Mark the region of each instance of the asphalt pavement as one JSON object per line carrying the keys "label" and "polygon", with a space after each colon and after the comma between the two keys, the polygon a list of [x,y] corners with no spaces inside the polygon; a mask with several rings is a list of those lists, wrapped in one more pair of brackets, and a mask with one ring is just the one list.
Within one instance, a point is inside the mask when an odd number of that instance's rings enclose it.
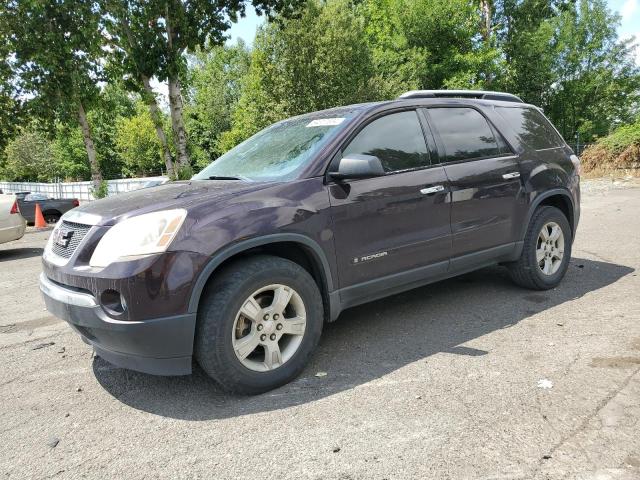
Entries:
{"label": "asphalt pavement", "polygon": [[156,377],[116,368],[97,357],[65,324],[47,313],[37,287],[41,253],[50,232],[29,231],[22,240],[0,246],[0,475],[5,478],[398,479],[640,479],[640,199],[638,183],[585,182],[582,217],[568,274],[559,288],[539,293],[514,286],[500,267],[489,268],[346,311],[335,323],[326,325],[318,351],[302,375],[293,383],[261,396],[241,397],[224,394],[199,368],[188,377]]}

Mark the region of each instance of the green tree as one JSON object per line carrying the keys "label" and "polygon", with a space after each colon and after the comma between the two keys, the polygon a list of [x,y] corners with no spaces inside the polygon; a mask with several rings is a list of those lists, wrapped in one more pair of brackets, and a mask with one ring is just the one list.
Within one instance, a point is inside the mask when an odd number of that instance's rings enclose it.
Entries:
{"label": "green tree", "polygon": [[336,0],[329,3],[310,1],[298,17],[269,23],[260,30],[254,44],[249,71],[243,81],[242,93],[233,116],[233,128],[222,136],[220,145],[225,151],[265,126],[286,117],[316,110],[373,99],[376,95],[370,80],[372,73],[371,55],[364,38],[364,27],[362,18],[358,17],[350,2],[343,0]]}
{"label": "green tree", "polygon": [[361,5],[366,24],[366,37],[372,52],[375,69],[375,84],[380,88],[380,98],[389,98],[411,89],[469,88],[484,88],[500,73],[502,66],[499,50],[490,43],[479,41],[481,13],[477,4],[465,0],[368,0]]}
{"label": "green tree", "polygon": [[52,143],[52,150],[55,161],[57,175],[67,181],[82,181],[91,178],[90,166],[88,162],[81,129],[75,125],[65,124],[58,122],[55,127],[55,132],[54,139]]}
{"label": "green tree", "polygon": [[[120,84],[112,83],[104,86],[99,94],[94,100],[94,107],[88,114],[88,120],[92,126],[92,132],[94,140],[99,147],[97,151],[97,160],[104,178],[118,178],[122,175],[123,161],[115,145],[118,119],[131,117],[136,113],[134,101]],[[57,121],[53,133],[53,146],[61,176],[73,180],[86,180],[90,178],[90,171],[85,152],[82,156],[83,145],[82,130],[73,122],[67,122]]]}
{"label": "green tree", "polygon": [[[168,86],[170,113],[179,168],[186,168],[190,163],[187,141],[187,136],[183,114],[183,89],[182,85],[186,72],[185,52],[209,45],[223,44],[225,31],[230,28],[231,22],[244,15],[245,9],[249,2],[241,0],[144,0],[130,0],[126,2],[118,2],[103,0],[102,4],[116,21],[125,19],[127,33],[121,24],[112,30],[113,43],[119,44],[126,57],[133,57],[129,64],[135,66],[136,74],[142,73],[166,82]],[[300,0],[253,0],[253,4],[259,14],[275,12],[291,13]]]}
{"label": "green tree", "polygon": [[9,63],[8,52],[4,52],[0,46],[0,174],[6,161],[5,148],[9,141],[14,138],[17,134],[22,121],[22,112],[20,107],[20,103],[15,97],[15,91],[11,82],[11,69]]}
{"label": "green tree", "polygon": [[113,82],[105,86],[96,100],[96,105],[89,115],[93,128],[94,137],[99,148],[98,153],[98,162],[105,178],[120,178],[123,166],[123,162],[116,148],[116,130],[119,119],[131,117],[137,113],[136,105],[139,95],[131,94],[126,91],[121,83]]}
{"label": "green tree", "polygon": [[138,102],[135,116],[127,117],[122,117],[117,121],[115,142],[116,148],[123,162],[123,173],[128,176],[144,176],[150,173],[155,173],[164,167],[162,152],[162,146],[156,134],[154,122],[149,113],[147,106],[144,102]]}
{"label": "green tree", "polygon": [[94,2],[65,0],[49,2],[39,0],[3,1],[0,10],[0,37],[9,55],[12,74],[12,82],[17,88],[22,98],[28,99],[28,105],[32,114],[53,124],[57,118],[75,118],[81,128],[94,186],[98,186],[102,180],[91,130],[87,114],[97,93],[97,82],[101,77],[100,48],[101,44],[100,13]]}
{"label": "green tree", "polygon": [[249,70],[250,60],[250,51],[242,41],[233,46],[213,46],[197,52],[194,56],[189,82],[192,92],[191,98],[185,109],[187,129],[192,147],[192,155],[197,165],[204,166],[225,152],[220,145],[220,135],[232,127],[232,119],[237,106],[242,89],[242,83]]}
{"label": "green tree", "polygon": [[3,175],[10,181],[51,181],[56,175],[56,167],[52,147],[50,141],[41,133],[35,130],[24,130],[8,143],[5,150],[6,158]]}
{"label": "green tree", "polygon": [[569,142],[573,141],[577,132],[585,142],[606,134],[617,124],[631,120],[636,112],[640,77],[629,41],[620,41],[616,33],[620,18],[609,11],[603,0],[504,0],[497,5],[495,30],[508,67],[500,87],[519,95],[526,101],[542,107]]}
{"label": "green tree", "polygon": [[123,83],[130,91],[139,93],[147,106],[159,141],[162,147],[162,153],[168,176],[174,176],[174,160],[170,147],[170,143],[164,128],[163,116],[155,93],[151,85],[151,79],[161,71],[162,59],[162,52],[148,49],[154,44],[157,32],[147,30],[145,26],[138,23],[146,15],[140,11],[141,6],[133,2],[122,2],[118,0],[103,0],[103,5],[110,14],[104,17],[105,27],[108,32],[109,54],[110,59],[107,69],[111,78]]}
{"label": "green tree", "polygon": [[556,20],[557,32],[555,45],[556,55],[553,67],[554,77],[553,92],[545,108],[565,137],[572,141],[577,132],[586,141],[608,134],[615,125],[631,121],[637,110],[640,88],[640,71],[635,62],[631,41],[619,41],[616,31],[620,21],[619,16],[610,12],[604,0],[581,0],[567,8]]}

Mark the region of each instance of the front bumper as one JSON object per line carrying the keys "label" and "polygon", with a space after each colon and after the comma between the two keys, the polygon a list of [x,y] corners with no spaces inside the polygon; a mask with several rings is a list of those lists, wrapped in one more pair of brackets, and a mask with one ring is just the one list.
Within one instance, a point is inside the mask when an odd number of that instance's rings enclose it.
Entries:
{"label": "front bumper", "polygon": [[93,346],[98,355],[116,366],[156,375],[185,375],[191,373],[192,356],[196,319],[195,313],[137,321],[112,319],[108,316],[90,292],[62,285],[52,281],[43,273],[40,277],[40,286],[47,310],[56,316],[66,321],[87,343]]}

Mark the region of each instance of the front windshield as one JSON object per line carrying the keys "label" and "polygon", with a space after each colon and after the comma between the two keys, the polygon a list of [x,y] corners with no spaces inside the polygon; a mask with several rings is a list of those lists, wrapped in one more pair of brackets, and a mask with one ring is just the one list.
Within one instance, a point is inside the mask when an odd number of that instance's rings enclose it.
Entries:
{"label": "front windshield", "polygon": [[330,116],[305,116],[283,121],[266,128],[221,156],[192,178],[200,180],[215,179],[243,179],[255,181],[286,180],[294,177],[298,169],[307,163],[312,156],[345,124],[348,116],[341,113],[340,115]]}

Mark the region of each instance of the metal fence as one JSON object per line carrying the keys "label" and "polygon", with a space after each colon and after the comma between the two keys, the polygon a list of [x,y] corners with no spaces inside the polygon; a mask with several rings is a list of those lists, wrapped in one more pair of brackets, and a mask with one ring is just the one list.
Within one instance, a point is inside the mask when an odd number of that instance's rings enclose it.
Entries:
{"label": "metal fence", "polygon": [[[5,193],[28,192],[45,194],[54,198],[75,198],[85,201],[89,201],[94,200],[92,182],[88,181],[80,182],[63,182],[49,183],[27,182],[4,182],[0,181],[0,189]],[[121,193],[139,189],[143,187],[145,183],[154,180],[162,180],[168,177],[158,176],[156,177],[150,177],[126,179],[108,180],[108,195],[115,195]]]}
{"label": "metal fence", "polygon": [[594,144],[592,143],[578,143],[580,144],[572,143],[568,143],[568,144],[573,150],[577,156],[581,156],[584,151],[590,146]]}

